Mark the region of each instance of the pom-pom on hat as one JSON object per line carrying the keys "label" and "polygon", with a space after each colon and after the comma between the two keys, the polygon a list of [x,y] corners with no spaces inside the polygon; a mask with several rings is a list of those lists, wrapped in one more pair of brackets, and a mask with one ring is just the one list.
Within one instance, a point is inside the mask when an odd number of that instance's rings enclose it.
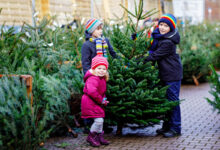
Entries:
{"label": "pom-pom on hat", "polygon": [[108,62],[106,58],[102,56],[98,55],[96,56],[92,59],[92,63],[91,67],[93,70],[97,67],[101,65],[103,65],[107,68],[105,69],[108,69]]}
{"label": "pom-pom on hat", "polygon": [[103,23],[99,20],[94,18],[90,19],[89,19],[86,24],[86,26],[85,26],[88,33],[93,33],[98,26],[102,24]]}
{"label": "pom-pom on hat", "polygon": [[170,27],[171,31],[175,30],[175,29],[177,25],[176,26],[177,22],[176,24],[176,18],[171,14],[166,14],[162,15],[162,16],[159,21],[158,24],[159,26],[160,22],[164,22]]}

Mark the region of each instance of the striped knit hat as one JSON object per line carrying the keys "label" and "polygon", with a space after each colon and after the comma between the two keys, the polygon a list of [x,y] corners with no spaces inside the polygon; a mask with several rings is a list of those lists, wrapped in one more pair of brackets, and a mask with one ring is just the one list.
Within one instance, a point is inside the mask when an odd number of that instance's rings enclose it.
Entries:
{"label": "striped knit hat", "polygon": [[166,14],[162,15],[162,16],[159,21],[158,24],[160,24],[160,22],[164,22],[170,27],[171,31],[175,30],[177,22],[176,24],[176,18],[171,14]]}
{"label": "striped knit hat", "polygon": [[103,23],[100,21],[100,20],[92,18],[93,19],[89,19],[86,24],[86,26],[85,26],[87,31],[89,31],[87,32],[92,34],[97,27]]}
{"label": "striped knit hat", "polygon": [[93,70],[97,67],[101,65],[103,65],[107,68],[105,69],[108,69],[108,62],[106,58],[102,56],[98,55],[96,56],[92,59],[92,63],[91,67]]}

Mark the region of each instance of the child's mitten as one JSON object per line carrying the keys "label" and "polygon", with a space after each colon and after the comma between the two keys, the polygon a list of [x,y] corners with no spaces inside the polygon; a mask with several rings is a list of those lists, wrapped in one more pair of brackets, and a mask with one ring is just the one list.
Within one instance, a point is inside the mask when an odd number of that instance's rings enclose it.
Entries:
{"label": "child's mitten", "polygon": [[102,103],[104,106],[108,106],[106,105],[110,102],[106,100],[108,99],[106,98],[107,97],[103,98]]}
{"label": "child's mitten", "polygon": [[132,41],[133,40],[136,40],[137,38],[137,33],[133,33],[131,36]]}

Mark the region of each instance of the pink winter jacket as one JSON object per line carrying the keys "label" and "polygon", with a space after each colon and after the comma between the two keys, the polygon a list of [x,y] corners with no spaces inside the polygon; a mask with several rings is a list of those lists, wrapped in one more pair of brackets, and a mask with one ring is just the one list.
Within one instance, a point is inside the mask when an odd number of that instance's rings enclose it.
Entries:
{"label": "pink winter jacket", "polygon": [[105,97],[106,87],[106,82],[105,78],[96,76],[94,75],[89,71],[88,70],[84,77],[84,79],[85,85],[83,90],[84,94],[82,97],[81,104],[81,117],[84,118],[104,118],[105,116],[105,112],[102,103],[103,98]]}

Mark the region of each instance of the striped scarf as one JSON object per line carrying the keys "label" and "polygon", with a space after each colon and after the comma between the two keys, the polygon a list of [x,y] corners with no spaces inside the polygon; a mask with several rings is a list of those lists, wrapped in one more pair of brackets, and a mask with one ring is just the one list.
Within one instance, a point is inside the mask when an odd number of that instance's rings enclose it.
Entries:
{"label": "striped scarf", "polygon": [[95,42],[96,45],[97,55],[101,55],[106,58],[107,58],[107,52],[108,46],[106,40],[103,38],[95,38],[97,39],[90,38],[90,40],[89,38],[90,42]]}
{"label": "striped scarf", "polygon": [[161,33],[160,35],[159,28],[156,28],[151,35],[151,42],[150,40],[151,44],[151,47],[148,49],[152,52],[149,53],[151,53],[156,50],[156,49],[158,45],[159,40],[165,37],[168,33],[162,35]]}

